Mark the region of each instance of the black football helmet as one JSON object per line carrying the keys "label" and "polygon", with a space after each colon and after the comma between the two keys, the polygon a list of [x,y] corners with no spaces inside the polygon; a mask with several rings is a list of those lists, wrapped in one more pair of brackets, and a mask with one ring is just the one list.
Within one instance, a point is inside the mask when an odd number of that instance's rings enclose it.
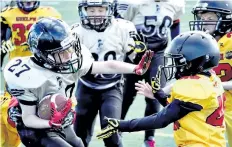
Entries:
{"label": "black football helmet", "polygon": [[80,68],[82,64],[82,60],[81,47],[79,39],[72,34],[71,31],[70,27],[63,21],[62,20],[50,17],[46,17],[41,19],[34,24],[32,26],[29,31],[27,44],[28,43],[30,49],[34,55],[34,57],[35,61],[44,67],[56,72],[63,73],[72,73],[76,72]]}
{"label": "black football helmet", "polygon": [[213,36],[202,31],[190,31],[181,34],[174,38],[169,46],[165,49],[164,60],[166,64],[162,67],[162,70],[164,70],[165,76],[167,80],[176,79],[178,79],[184,76],[188,76],[195,75],[195,74],[207,71],[218,65],[220,57],[220,53],[219,48],[217,42],[214,38]]}
{"label": "black football helmet", "polygon": [[[80,0],[79,4],[78,5],[78,10],[80,18],[81,22],[80,20],[82,26],[88,29],[92,29],[97,31],[98,32],[103,32],[111,23],[111,21],[113,17],[115,4],[113,0]],[[103,16],[88,16],[86,11],[88,7],[105,7],[106,9],[106,14]],[[98,24],[98,20],[100,19],[103,20],[102,23]]]}
{"label": "black football helmet", "polygon": [[40,1],[36,0],[18,0],[16,1],[18,8],[19,8],[26,12],[30,12],[35,10],[36,9],[40,6]]}
{"label": "black football helmet", "polygon": [[[201,30],[206,31],[208,30],[204,30],[204,26],[209,25],[215,25],[215,28],[213,32],[211,32],[211,35],[216,36],[222,36],[227,33],[231,31],[232,31],[232,1],[230,0],[198,0],[197,4],[196,5],[193,9],[192,13],[194,14],[194,21],[191,21],[189,22],[190,30]],[[205,20],[201,20],[200,14],[203,14],[207,12],[212,12],[216,14],[218,18],[218,20],[216,21]]]}

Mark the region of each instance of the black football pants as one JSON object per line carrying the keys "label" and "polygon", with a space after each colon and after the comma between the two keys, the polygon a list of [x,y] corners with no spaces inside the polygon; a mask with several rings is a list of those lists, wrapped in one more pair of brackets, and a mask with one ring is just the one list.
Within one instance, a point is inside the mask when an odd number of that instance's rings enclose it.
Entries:
{"label": "black football pants", "polygon": [[[93,131],[95,122],[95,118],[99,110],[101,128],[103,128],[107,126],[107,122],[103,121],[104,116],[121,119],[120,118],[121,114],[122,96],[122,88],[121,84],[118,84],[110,88],[102,90],[98,90],[92,89],[86,86],[81,82],[79,80],[76,92],[77,104],[76,109],[77,115],[76,120],[74,126],[77,136],[81,138],[85,146],[86,147],[88,146],[92,136],[93,136]],[[117,134],[115,134],[110,137],[106,139],[104,139],[105,146],[108,147],[121,147],[122,145],[120,136]]]}
{"label": "black football pants", "polygon": [[[142,76],[140,76],[132,74],[128,74],[124,75],[125,79],[123,94],[123,98],[122,111],[121,119],[125,119],[127,113],[130,107],[134,100],[135,95],[136,97],[135,83],[141,80],[145,79],[145,81],[149,83],[151,86],[151,77],[155,77],[155,76],[157,72],[159,64],[160,65],[164,65],[164,60],[163,55],[164,55],[163,51],[158,51],[160,52],[155,53],[152,60],[149,70]],[[145,98],[146,103],[145,116],[149,116],[150,115],[158,112],[160,108],[160,105],[158,101],[147,98]],[[149,131],[145,131],[145,140],[147,140],[149,136],[154,136],[155,130],[147,130]],[[162,72],[161,83],[161,87],[164,87],[166,83],[166,79],[163,73]]]}
{"label": "black football pants", "polygon": [[19,126],[17,126],[17,130],[20,137],[22,143],[27,147],[84,147],[84,145],[82,141],[79,137],[77,137],[74,131],[73,126],[69,126],[67,127],[62,131],[50,131],[48,130],[27,128],[26,126],[21,123],[21,125]]}

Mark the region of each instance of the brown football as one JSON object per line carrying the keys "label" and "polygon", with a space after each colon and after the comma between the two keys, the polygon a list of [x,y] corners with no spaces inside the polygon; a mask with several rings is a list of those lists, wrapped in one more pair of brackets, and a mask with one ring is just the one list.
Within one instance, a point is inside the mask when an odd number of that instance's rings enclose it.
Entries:
{"label": "brown football", "polygon": [[38,116],[42,119],[50,120],[51,118],[51,110],[50,103],[53,102],[54,102],[56,107],[57,111],[60,111],[65,106],[68,99],[67,97],[63,96],[64,95],[57,93],[59,94],[54,94],[45,96],[39,103],[37,112]]}

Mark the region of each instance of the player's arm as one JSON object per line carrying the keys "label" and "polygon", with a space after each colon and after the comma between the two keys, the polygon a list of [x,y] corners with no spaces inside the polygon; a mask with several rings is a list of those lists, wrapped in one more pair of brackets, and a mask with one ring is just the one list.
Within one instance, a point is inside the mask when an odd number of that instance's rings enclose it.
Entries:
{"label": "player's arm", "polygon": [[187,115],[189,113],[195,111],[199,111],[203,108],[200,105],[189,102],[185,102],[178,99],[175,99],[175,100],[164,108],[159,112],[155,114],[143,118],[139,118],[130,120],[119,120],[112,118],[106,118],[106,120],[108,124],[108,126],[101,131],[97,136],[100,139],[107,138],[111,136],[113,134],[119,131],[124,132],[132,132],[146,130],[157,129],[166,127],[167,125],[180,119]]}
{"label": "player's arm", "polygon": [[22,114],[22,120],[25,126],[31,128],[39,129],[52,128],[57,128],[61,127],[64,119],[68,112],[67,111],[71,109],[71,99],[70,101],[60,112],[56,111],[55,104],[53,103],[51,103],[50,108],[51,106],[51,111],[52,115],[50,120],[46,120],[39,118],[36,114],[37,110],[36,107],[38,103],[37,102],[38,98],[30,91],[34,91],[30,89],[25,89],[10,83],[9,85],[8,83],[8,90],[10,94],[18,99]]}
{"label": "player's arm", "polygon": [[10,39],[11,37],[11,30],[5,18],[1,16],[0,20],[1,26],[1,33],[0,31],[1,37],[1,47],[0,45],[1,49],[1,68],[2,66],[2,65],[4,57],[7,53],[9,51],[13,48],[14,45],[12,43]]}
{"label": "player's arm", "polygon": [[151,60],[153,56],[153,52],[148,50],[149,51],[146,51],[138,65],[134,65],[134,64],[127,63],[120,61],[113,60],[101,62],[100,61],[96,62],[93,62],[93,64],[90,73],[93,74],[101,73],[102,74],[127,74],[134,73],[138,75],[141,75],[145,73],[149,67],[150,65]]}
{"label": "player's arm", "polygon": [[172,85],[169,85],[163,88],[158,90],[155,92],[153,92],[153,87],[149,85],[149,84],[142,81],[138,81],[138,83],[135,83],[135,88],[137,91],[138,89],[137,94],[145,95],[144,96],[151,99],[157,99],[162,106],[165,107],[168,103],[167,99],[170,97],[169,93],[170,93]]}
{"label": "player's arm", "polygon": [[171,38],[172,40],[177,36],[180,34],[180,19],[176,19],[178,20],[173,21],[173,24],[170,29],[171,31]]}
{"label": "player's arm", "polygon": [[22,117],[23,123],[24,123],[26,127],[40,129],[51,128],[51,126],[49,124],[49,120],[45,120],[38,117],[37,118],[36,111],[36,105],[32,103],[28,102],[24,101],[26,102],[19,101],[22,112]]}
{"label": "player's arm", "polygon": [[178,99],[175,99],[173,102],[168,105],[161,111],[160,112],[147,117],[125,121],[119,121],[119,127],[118,125],[119,131],[126,132],[138,131],[145,130],[156,129],[163,128],[170,124],[171,123],[176,121],[182,118],[188,114],[189,113],[195,111],[199,111],[203,108],[200,105],[189,102],[185,102]]}
{"label": "player's arm", "polygon": [[33,93],[26,89],[22,88],[21,87],[10,84],[8,84],[8,90],[11,95],[17,98],[22,112],[22,120],[25,126],[29,127],[30,128],[50,128],[49,124],[49,120],[45,120],[40,118],[36,115],[36,111],[37,99],[34,95]]}

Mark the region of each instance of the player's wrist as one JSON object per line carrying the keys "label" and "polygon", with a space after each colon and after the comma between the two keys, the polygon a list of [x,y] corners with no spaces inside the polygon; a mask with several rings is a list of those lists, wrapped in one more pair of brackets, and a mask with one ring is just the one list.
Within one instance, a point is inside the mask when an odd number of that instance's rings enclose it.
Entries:
{"label": "player's wrist", "polygon": [[55,123],[51,120],[50,119],[48,123],[51,129],[52,128],[60,128],[62,125],[58,123]]}

